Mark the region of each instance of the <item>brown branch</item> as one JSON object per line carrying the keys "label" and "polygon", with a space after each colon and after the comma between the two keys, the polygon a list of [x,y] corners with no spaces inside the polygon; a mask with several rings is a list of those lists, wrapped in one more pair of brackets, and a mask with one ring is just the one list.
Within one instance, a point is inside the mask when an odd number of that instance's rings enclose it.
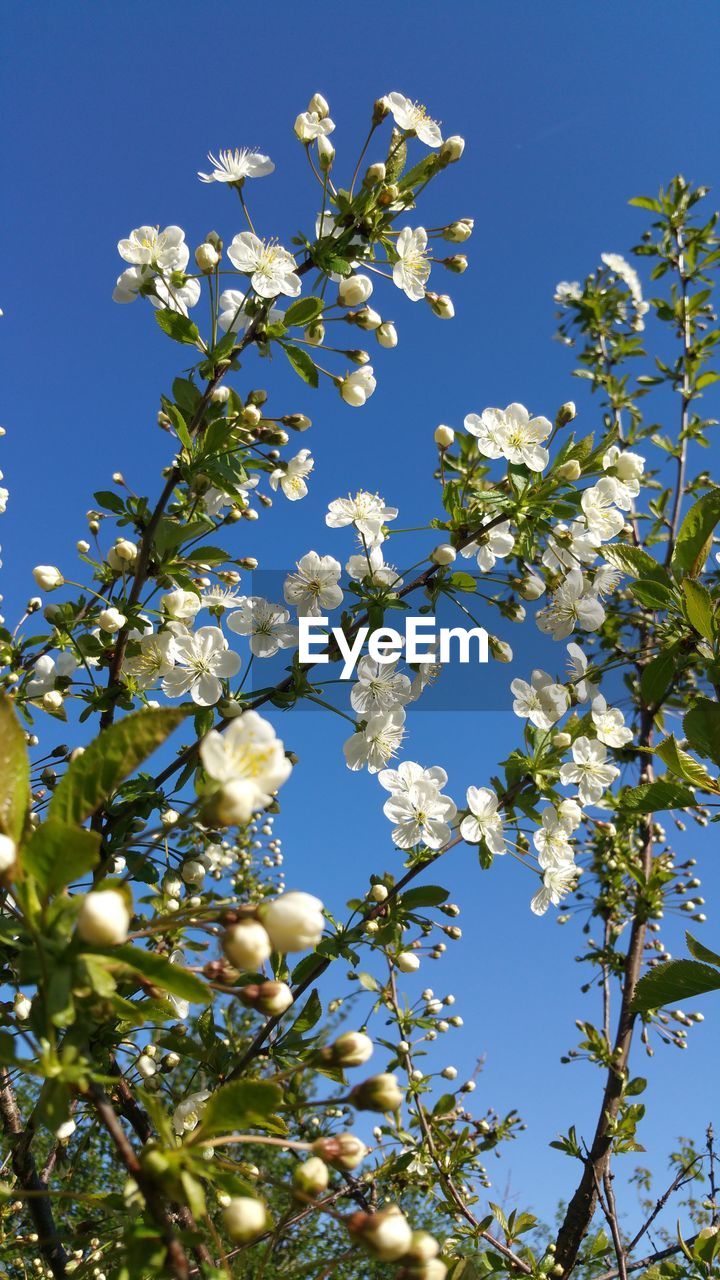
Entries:
{"label": "brown branch", "polygon": [[50,1268],[54,1277],[65,1277],[68,1257],[56,1226],[46,1181],[38,1173],[34,1158],[30,1150],[34,1129],[31,1123],[24,1127],[7,1068],[0,1069],[0,1116],[10,1144],[13,1170],[23,1191],[28,1193],[28,1207],[39,1238],[38,1248]]}
{"label": "brown branch", "polygon": [[98,1085],[92,1084],[89,1089],[89,1093],[100,1119],[108,1133],[127,1171],[135,1181],[144,1198],[147,1207],[159,1230],[160,1235],[166,1247],[166,1259],[169,1270],[176,1280],[190,1280],[190,1265],[185,1250],[173,1226],[170,1212],[152,1179],[146,1175],[135,1150],[127,1137],[108,1097]]}
{"label": "brown branch", "polygon": [[[629,1261],[626,1266],[626,1272],[633,1272],[649,1266],[681,1252],[682,1247],[679,1243],[655,1252],[640,1259]],[[613,1269],[596,1276],[593,1280],[619,1280],[620,1274],[619,1269]],[[687,1247],[691,1247],[698,1238],[697,1234],[684,1242]]]}

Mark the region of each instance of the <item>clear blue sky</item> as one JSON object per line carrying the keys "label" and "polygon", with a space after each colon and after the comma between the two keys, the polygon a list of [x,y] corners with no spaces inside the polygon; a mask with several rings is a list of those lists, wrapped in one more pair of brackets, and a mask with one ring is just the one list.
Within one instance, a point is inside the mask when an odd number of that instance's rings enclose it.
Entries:
{"label": "clear blue sky", "polygon": [[[158,396],[182,363],[180,351],[160,335],[147,309],[114,306],[109,297],[120,266],[115,242],[140,223],[181,223],[193,244],[212,227],[229,237],[240,229],[232,199],[195,178],[209,148],[252,144],[274,157],[279,172],[252,191],[254,215],[264,231],[287,238],[316,212],[316,194],[290,128],[312,92],[320,89],[330,100],[339,150],[354,155],[375,96],[396,88],[419,100],[468,143],[465,160],[430,190],[423,218],[475,217],[470,269],[461,280],[449,276],[458,319],[446,325],[397,296],[391,300],[401,345],[378,359],[380,389],[363,412],[345,410],[330,391],[316,395],[276,364],[251,373],[256,385],[271,384],[274,404],[311,413],[315,429],[303,438],[317,459],[309,501],[292,507],[279,503],[243,547],[274,568],[311,547],[342,556],[348,544],[324,528],[325,503],[355,484],[382,492],[410,526],[425,518],[433,498],[431,434],[440,420],[458,425],[466,412],[517,399],[549,417],[571,395],[583,405],[583,426],[592,429],[594,407],[583,401],[566,352],[552,342],[554,284],[592,270],[602,251],[626,252],[638,235],[642,217],[625,205],[632,194],[652,192],[676,172],[720,188],[716,129],[719,14],[715,4],[650,0],[590,2],[366,3],[362,6],[167,2],[94,4],[36,2],[3,6],[2,171],[5,177],[0,288],[3,394],[0,462],[13,496],[0,526],[8,619],[32,591],[31,567],[52,560],[69,569],[92,494],[120,468],[135,488],[154,491],[169,443],[155,425]],[[442,880],[464,904],[464,936],[440,968],[427,963],[421,984],[455,992],[466,1027],[445,1037],[440,1058],[468,1073],[477,1055],[488,1054],[475,1104],[521,1108],[530,1128],[497,1169],[498,1184],[548,1216],[575,1173],[546,1143],[571,1123],[588,1133],[599,1083],[587,1067],[560,1067],[559,1056],[575,1039],[574,1017],[596,1015],[596,1005],[576,992],[585,972],[572,961],[581,940],[572,929],[530,916],[528,879],[508,860],[482,876],[468,848],[448,857]],[[335,908],[394,859],[374,780],[346,775],[340,754],[344,725],[305,714],[282,721],[282,733],[303,761],[284,793],[283,834],[289,883],[318,891]],[[660,1170],[674,1134],[702,1134],[716,1092],[718,1002],[705,999],[708,1020],[683,1056],[660,1047],[650,1070],[654,1118],[643,1131],[651,1163]],[[448,768],[457,799],[470,782],[482,784],[519,735],[512,714],[415,716],[409,755]]]}

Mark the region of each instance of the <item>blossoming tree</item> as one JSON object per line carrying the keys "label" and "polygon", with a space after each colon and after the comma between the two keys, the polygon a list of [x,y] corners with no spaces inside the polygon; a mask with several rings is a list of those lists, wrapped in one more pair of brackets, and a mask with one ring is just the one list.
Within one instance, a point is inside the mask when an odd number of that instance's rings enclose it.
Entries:
{"label": "blossoming tree", "polygon": [[[679,1156],[679,1171],[631,1240],[624,1231],[613,1185],[615,1164],[639,1146],[643,1083],[633,1057],[658,1037],[682,1046],[696,1015],[663,1007],[717,984],[719,957],[688,934],[693,959],[670,963],[659,934],[665,904],[677,903],[702,922],[694,860],[678,861],[658,814],[706,826],[720,789],[720,714],[713,696],[720,681],[713,534],[720,517],[720,488],[688,464],[707,432],[702,393],[717,379],[711,291],[720,248],[700,190],[678,178],[656,198],[635,200],[652,221],[638,248],[664,293],[646,302],[637,271],[612,253],[583,282],[558,285],[561,335],[596,395],[593,430],[578,436],[571,402],[534,416],[521,404],[469,411],[462,427],[436,427],[435,547],[420,562],[391,527],[399,512],[383,496],[356,490],[329,503],[327,548],[300,550],[278,601],[244,591],[257,561],[234,550],[234,524],[266,516],[273,501],[303,500],[312,488],[313,454],[288,446],[311,420],[246,384],[245,356],[281,353],[308,389],[328,378],[349,408],[362,408],[377,386],[368,351],[341,345],[347,325],[390,354],[398,333],[381,311],[394,288],[441,320],[453,317],[452,299],[427,287],[437,266],[459,274],[473,226],[466,216],[429,230],[420,225],[423,189],[463,155],[463,139],[446,137],[424,110],[396,91],[374,103],[367,140],[341,186],[328,104],[316,94],[294,128],[322,192],[319,219],[287,249],[252,224],[252,184],[275,170],[265,154],[222,150],[201,181],[228,189],[231,239],[211,234],[192,254],[180,227],[139,227],[121,242],[115,301],[149,303],[185,370],[160,397],[159,422],[170,442],[160,495],[137,496],[122,481],[96,495],[75,583],[66,565],[35,568],[39,591],[17,625],[1,632],[4,669],[0,720],[0,951],[5,998],[0,1017],[0,1113],[4,1135],[0,1246],[5,1274],[109,1278],[396,1274],[409,1280],[495,1275],[616,1278],[660,1263],[687,1277],[711,1274],[719,1252],[713,1143]],[[595,1063],[599,1082],[595,1131],[570,1130],[554,1144],[568,1155],[568,1204],[554,1233],[527,1212],[484,1211],[486,1154],[513,1137],[521,1117],[468,1110],[476,1080],[423,1070],[427,1043],[463,1020],[417,975],[427,955],[441,959],[461,909],[427,875],[459,844],[475,848],[482,871],[509,855],[527,868],[531,911],[582,912],[596,927],[584,953],[601,1009],[569,1054]],[[391,845],[363,868],[347,914],[301,890],[285,890],[275,817],[296,758],[276,734],[271,709],[322,704],[327,663],[299,661],[298,620],[331,617],[346,641],[367,640],[348,688],[346,766],[376,775]],[[557,665],[512,679],[507,701],[523,724],[517,749],[458,797],[441,762],[412,759],[412,707],[444,672],[432,655],[414,665],[372,643],[399,610],[442,603],[542,632],[557,642]],[[705,1181],[689,1212],[693,1232],[649,1252],[648,1233],[668,1199],[692,1179]],[[677,349],[648,365],[643,346],[648,318],[667,326]],[[281,680],[249,686],[246,676],[279,652],[286,660]],[[333,974],[349,965],[357,996],[331,996]],[[510,661],[510,645],[490,634],[492,661]],[[338,662],[338,645],[329,633],[323,659]],[[643,411],[652,392],[664,427]]]}

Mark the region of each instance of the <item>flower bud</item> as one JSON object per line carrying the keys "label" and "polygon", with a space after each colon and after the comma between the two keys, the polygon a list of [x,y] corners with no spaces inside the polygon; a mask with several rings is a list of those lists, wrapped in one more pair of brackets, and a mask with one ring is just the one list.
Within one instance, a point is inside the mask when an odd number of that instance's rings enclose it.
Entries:
{"label": "flower bud", "polygon": [[323,905],[319,899],[307,893],[294,891],[289,892],[261,905],[258,914],[269,936],[274,950],[285,953],[314,948],[320,941],[324,928]]}
{"label": "flower bud", "polygon": [[126,941],[130,923],[130,914],[124,896],[116,890],[92,890],[84,898],[77,920],[77,932],[83,941],[94,946],[110,946],[117,945]]}
{"label": "flower bud", "polygon": [[16,861],[17,851],[17,847],[14,841],[8,836],[4,834],[0,834],[0,876],[13,868]]}
{"label": "flower bud", "polygon": [[224,1228],[231,1240],[235,1243],[241,1244],[253,1241],[264,1232],[268,1224],[268,1214],[264,1203],[255,1197],[238,1196],[230,1199],[223,1209],[222,1214]]}
{"label": "flower bud", "polygon": [[200,597],[196,592],[185,590],[181,588],[177,588],[161,596],[160,602],[164,610],[170,618],[180,621],[186,621],[194,618],[201,606]]}
{"label": "flower bud", "polygon": [[449,448],[454,443],[455,437],[455,433],[453,429],[447,425],[441,424],[435,429],[434,436],[435,443],[443,450]]}
{"label": "flower bud", "polygon": [[392,322],[384,322],[379,325],[375,331],[376,338],[380,346],[386,349],[392,349],[396,347],[398,342],[398,338],[395,326]]}
{"label": "flower bud", "polygon": [[333,1136],[317,1139],[312,1145],[312,1151],[319,1156],[333,1168],[349,1172],[355,1169],[362,1161],[368,1153],[368,1149],[360,1139],[351,1133],[344,1132]]}
{"label": "flower bud", "polygon": [[570,459],[558,467],[555,474],[561,479],[573,482],[579,479],[582,473],[581,465],[577,459]]}
{"label": "flower bud", "polygon": [[412,951],[407,951],[399,954],[396,960],[396,966],[401,972],[406,973],[416,972],[420,966],[420,960],[416,953]]}
{"label": "flower bud", "polygon": [[366,171],[363,181],[364,185],[371,187],[379,184],[385,181],[386,173],[386,168],[385,164],[381,162],[377,162],[370,165]]}
{"label": "flower bud", "polygon": [[447,566],[455,561],[457,554],[455,548],[449,543],[441,543],[432,551],[430,558],[437,566]]}
{"label": "flower bud", "polygon": [[76,549],[79,554],[87,554],[90,549],[90,544],[86,540],[82,539],[76,543]]}
{"label": "flower bud", "polygon": [[195,251],[195,261],[198,268],[201,272],[208,274],[214,270],[220,260],[220,255],[212,244],[205,242],[197,247]]}
{"label": "flower bud", "polygon": [[97,619],[100,629],[109,634],[113,634],[120,630],[125,626],[127,619],[116,607],[111,607],[101,611]]}
{"label": "flower bud", "polygon": [[357,1109],[384,1113],[397,1111],[403,1103],[404,1095],[398,1084],[396,1076],[391,1073],[380,1073],[355,1086],[351,1091],[349,1097],[350,1103]]}
{"label": "flower bud", "polygon": [[249,984],[243,987],[237,994],[243,1004],[259,1011],[268,1016],[276,1016],[285,1012],[293,1002],[292,992],[285,982],[268,981],[258,984]]}
{"label": "flower bud", "polygon": [[379,125],[387,117],[390,112],[390,106],[387,97],[383,96],[376,100],[373,107],[372,122],[375,126]]}
{"label": "flower bud", "polygon": [[571,735],[562,731],[558,731],[552,735],[552,744],[558,749],[564,749],[571,745],[572,739]]}
{"label": "flower bud", "polygon": [[368,276],[360,274],[358,275],[351,275],[342,279],[338,287],[338,301],[341,306],[352,307],[358,306],[366,302],[373,292],[373,285],[371,280]]}
{"label": "flower bud", "polygon": [[222,936],[221,944],[224,953],[232,965],[239,970],[258,970],[271,955],[271,943],[266,931],[260,923],[253,919],[244,919],[227,929]]}
{"label": "flower bud", "polygon": [[556,418],[556,425],[561,428],[573,421],[576,416],[576,407],[574,402],[570,401],[564,403],[558,411]]}
{"label": "flower bud", "polygon": [[229,387],[220,385],[214,388],[211,394],[211,402],[218,404],[225,404],[229,399],[230,391]]}
{"label": "flower bud", "polygon": [[54,690],[50,690],[43,695],[42,702],[43,708],[49,712],[60,711],[63,705],[63,696],[61,692]]}
{"label": "flower bud", "polygon": [[533,601],[541,597],[545,591],[545,582],[537,573],[531,572],[522,581],[517,590],[522,598],[529,601]]}
{"label": "flower bud", "polygon": [[425,296],[433,312],[438,318],[445,319],[449,319],[454,317],[454,306],[451,298],[447,295],[439,295],[431,291],[427,291]]}
{"label": "flower bud", "polygon": [[252,816],[259,809],[258,789],[254,782],[247,779],[237,779],[227,783],[211,797],[206,807],[206,814],[210,821],[221,826],[245,826]]}
{"label": "flower bud", "polygon": [[136,1065],[138,1071],[143,1079],[149,1079],[156,1074],[157,1067],[152,1058],[146,1054],[142,1054],[138,1059]]}
{"label": "flower bud", "polygon": [[426,1262],[436,1258],[440,1251],[440,1246],[434,1237],[428,1232],[424,1230],[417,1230],[412,1233],[411,1243],[406,1255],[408,1261],[419,1262]]}
{"label": "flower bud", "polygon": [[474,220],[470,218],[464,218],[448,225],[443,232],[443,239],[453,243],[461,243],[467,240],[472,234],[474,226]]}
{"label": "flower bud", "polygon": [[370,891],[370,897],[377,903],[381,903],[387,900],[388,894],[388,888],[383,884],[379,883],[373,885]]}
{"label": "flower bud", "polygon": [[445,165],[456,162],[461,158],[465,148],[465,141],[460,135],[452,135],[443,142],[439,152],[439,159],[441,164]]}
{"label": "flower bud", "polygon": [[52,590],[64,585],[64,578],[57,567],[46,565],[39,565],[34,568],[32,572],[34,580],[39,587],[44,590]]}
{"label": "flower bud", "polygon": [[329,1168],[319,1156],[310,1156],[307,1160],[295,1167],[293,1174],[293,1184],[296,1189],[308,1196],[317,1196],[326,1190],[329,1184]]}
{"label": "flower bud", "polygon": [[307,109],[309,113],[315,113],[319,119],[325,119],[329,114],[329,105],[324,96],[319,93],[315,93],[310,100]]}
{"label": "flower bud", "polygon": [[343,1067],[350,1067],[362,1065],[371,1057],[374,1047],[373,1042],[369,1036],[362,1032],[350,1032],[342,1033],[326,1052],[333,1064]]}
{"label": "flower bud", "polygon": [[441,260],[442,264],[449,270],[457,274],[462,274],[467,270],[468,264],[468,260],[465,255],[457,254]]}
{"label": "flower bud", "polygon": [[304,339],[312,345],[321,345],[325,337],[325,326],[320,320],[316,320],[305,328],[304,333]]}
{"label": "flower bud", "polygon": [[319,165],[322,171],[327,172],[332,166],[335,156],[335,148],[328,137],[322,135],[317,138],[317,149]]}
{"label": "flower bud", "polygon": [[107,557],[107,561],[111,568],[117,572],[120,572],[137,559],[138,551],[137,545],[128,539],[118,539],[114,545],[108,552]]}
{"label": "flower bud", "polygon": [[15,1015],[18,1020],[23,1021],[27,1020],[32,1010],[32,1000],[20,992],[17,992],[13,1001],[13,1010]]}
{"label": "flower bud", "polygon": [[349,1234],[381,1261],[390,1262],[396,1261],[403,1257],[412,1243],[412,1231],[408,1222],[397,1206],[391,1205],[385,1209],[371,1214],[358,1211],[348,1219]]}
{"label": "flower bud", "polygon": [[377,330],[382,324],[382,318],[376,311],[369,307],[365,307],[345,318],[355,324],[361,329],[365,331],[370,331]]}
{"label": "flower bud", "polygon": [[281,422],[292,429],[302,432],[308,429],[312,425],[312,421],[306,415],[297,413],[283,416]]}
{"label": "flower bud", "polygon": [[506,642],[497,637],[489,636],[489,646],[491,654],[494,659],[503,663],[508,663],[512,661],[513,657],[513,652],[511,646]]}

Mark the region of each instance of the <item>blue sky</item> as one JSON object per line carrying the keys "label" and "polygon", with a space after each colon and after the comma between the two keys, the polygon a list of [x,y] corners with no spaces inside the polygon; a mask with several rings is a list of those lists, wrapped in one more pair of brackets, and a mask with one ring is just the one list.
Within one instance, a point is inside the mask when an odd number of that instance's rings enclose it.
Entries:
{"label": "blue sky", "polygon": [[[241,227],[232,197],[194,177],[210,148],[250,144],[270,153],[279,171],[252,189],[253,215],[262,231],[285,238],[312,223],[318,202],[291,123],[317,89],[331,102],[338,151],[354,160],[374,97],[396,88],[424,102],[447,131],[467,137],[466,157],[427,192],[423,217],[429,225],[463,215],[476,218],[467,274],[441,282],[455,297],[457,319],[446,325],[395,294],[382,308],[401,333],[397,351],[378,353],[379,390],[362,413],[345,409],[330,390],[315,395],[279,364],[249,367],[247,385],[268,386],[280,411],[304,410],[316,423],[304,440],[317,458],[309,501],[292,507],[279,503],[259,527],[241,526],[243,549],[274,569],[311,547],[343,557],[349,544],[323,527],[326,502],[358,484],[383,494],[410,527],[435,512],[432,431],[439,421],[459,425],[467,412],[516,399],[549,416],[571,395],[579,401],[583,429],[593,429],[596,411],[570,376],[571,359],[552,338],[554,284],[591,271],[603,251],[626,252],[639,235],[643,217],[625,204],[630,195],[653,192],[676,172],[718,188],[720,164],[715,136],[719,10],[710,3],[514,3],[365,3],[360,15],[346,6],[277,3],[265,10],[224,2],[54,4],[4,6],[5,64],[0,99],[7,127],[0,145],[6,177],[0,271],[4,374],[0,463],[13,497],[2,523],[5,611],[10,620],[33,589],[29,570],[40,561],[70,566],[91,497],[119,468],[135,488],[154,493],[169,443],[155,425],[158,396],[182,365],[181,352],[160,335],[147,308],[114,306],[109,297],[120,266],[115,242],[140,223],[180,223],[194,244],[212,227],[229,239]],[[523,1111],[529,1130],[504,1158],[497,1185],[548,1216],[575,1172],[546,1143],[573,1122],[586,1134],[593,1123],[598,1083],[586,1067],[561,1067],[558,1058],[575,1039],[574,1017],[596,1015],[592,996],[579,997],[578,933],[529,915],[529,881],[510,860],[481,875],[470,849],[449,856],[441,879],[464,905],[463,935],[439,970],[428,961],[420,984],[454,992],[466,1028],[447,1034],[439,1059],[469,1073],[477,1056],[488,1056],[475,1103]],[[365,886],[368,873],[396,865],[374,780],[346,775],[340,752],[345,726],[305,712],[282,721],[282,733],[301,758],[280,819],[289,883],[318,891],[335,908]],[[650,1073],[647,1161],[660,1170],[676,1133],[700,1135],[709,1118],[719,1042],[716,1021],[710,1015],[683,1056],[659,1046]],[[457,799],[470,782],[481,785],[518,738],[518,723],[510,713],[434,715],[413,720],[410,757],[447,767]]]}

